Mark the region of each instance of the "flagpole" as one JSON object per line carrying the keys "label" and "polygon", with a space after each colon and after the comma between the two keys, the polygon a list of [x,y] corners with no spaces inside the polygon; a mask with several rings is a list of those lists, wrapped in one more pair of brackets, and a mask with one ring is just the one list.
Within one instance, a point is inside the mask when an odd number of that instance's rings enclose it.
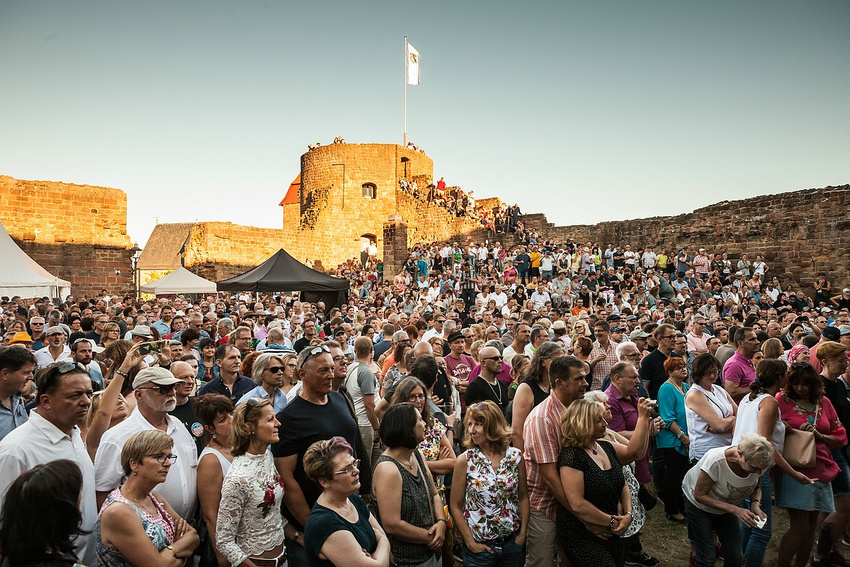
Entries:
{"label": "flagpole", "polygon": [[403,133],[403,146],[406,147],[407,146],[406,135],[406,120],[407,98],[406,94],[407,80],[407,68],[409,56],[408,55],[407,42],[407,38],[408,37],[404,36],[404,56],[405,62],[403,68],[403,72],[404,110]]}

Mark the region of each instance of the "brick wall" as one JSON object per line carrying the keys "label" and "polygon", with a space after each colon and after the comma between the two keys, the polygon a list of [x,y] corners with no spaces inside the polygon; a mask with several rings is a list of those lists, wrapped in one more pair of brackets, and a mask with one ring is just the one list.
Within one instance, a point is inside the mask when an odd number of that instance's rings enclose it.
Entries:
{"label": "brick wall", "polygon": [[16,243],[39,264],[55,275],[71,282],[73,295],[97,294],[102,288],[123,293],[132,291],[130,249],[132,244],[126,232],[127,201],[125,193],[117,189],[46,181],[19,180],[8,176],[0,176],[0,216],[7,231]]}
{"label": "brick wall", "polygon": [[768,274],[778,275],[781,280],[808,288],[820,272],[825,272],[834,290],[849,285],[850,248],[850,184],[764,196],[743,200],[721,202],[682,215],[631,220],[603,222],[598,224],[557,227],[547,222],[544,215],[526,215],[525,220],[528,225],[539,227],[542,237],[563,241],[569,238],[582,242],[629,244],[634,248],[652,244],[657,251],[663,247],[672,254],[687,243],[693,252],[702,246],[708,251],[728,252],[730,258],[738,259],[741,253],[748,253],[751,259],[761,253],[772,270]]}

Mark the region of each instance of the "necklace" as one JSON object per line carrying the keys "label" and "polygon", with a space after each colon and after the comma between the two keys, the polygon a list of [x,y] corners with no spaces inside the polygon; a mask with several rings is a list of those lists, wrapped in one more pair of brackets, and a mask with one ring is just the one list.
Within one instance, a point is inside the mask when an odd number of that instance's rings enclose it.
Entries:
{"label": "necklace", "polygon": [[[140,502],[139,501],[126,486],[122,486],[122,491],[127,495],[131,498],[130,499],[144,509],[144,505]],[[150,496],[150,494],[147,495]]]}
{"label": "necklace", "polygon": [[668,382],[675,387],[678,391],[684,395],[684,393],[683,386],[681,385],[676,384],[672,379],[668,379],[667,382]]}
{"label": "necklace", "polygon": [[594,442],[594,446],[591,447],[590,450],[591,451],[593,455],[598,455],[599,450],[598,449],[599,446],[597,442]]}
{"label": "necklace", "polygon": [[494,395],[497,399],[497,405],[501,406],[502,399],[501,392],[497,381],[495,388],[487,379],[482,376],[482,380],[483,378],[486,384],[487,383]]}

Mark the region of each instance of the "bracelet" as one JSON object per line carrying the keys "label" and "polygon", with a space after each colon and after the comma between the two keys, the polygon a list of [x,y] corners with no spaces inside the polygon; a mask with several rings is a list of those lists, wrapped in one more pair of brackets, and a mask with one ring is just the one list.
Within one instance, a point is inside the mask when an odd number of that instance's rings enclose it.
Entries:
{"label": "bracelet", "polygon": [[455,428],[452,426],[446,426],[446,430],[451,432],[453,433],[455,432]]}
{"label": "bracelet", "polygon": [[116,374],[123,376],[125,378],[129,378],[129,374],[119,369],[120,370],[116,370]]}
{"label": "bracelet", "polygon": [[448,522],[446,518],[438,518],[437,517],[436,522],[442,522],[446,523],[447,526]]}
{"label": "bracelet", "polygon": [[683,434],[681,430],[677,433],[677,439],[681,440],[683,436]]}
{"label": "bracelet", "polygon": [[760,500],[758,499],[753,499],[752,501],[751,499],[751,504],[759,503],[760,505]]}

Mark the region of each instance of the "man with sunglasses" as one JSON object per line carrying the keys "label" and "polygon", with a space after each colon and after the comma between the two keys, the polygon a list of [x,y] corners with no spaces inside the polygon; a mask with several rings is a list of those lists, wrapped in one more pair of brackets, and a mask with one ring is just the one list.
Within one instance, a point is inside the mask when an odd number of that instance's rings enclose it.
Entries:
{"label": "man with sunglasses", "polygon": [[[90,534],[95,525],[98,509],[95,498],[95,478],[94,469],[83,442],[77,423],[84,420],[91,402],[92,386],[86,368],[76,363],[68,362],[54,364],[38,378],[38,410],[32,412],[28,421],[7,435],[0,443],[0,506],[11,483],[22,473],[38,465],[61,459],[71,460],[80,467],[83,477],[83,484],[79,504],[82,517],[81,528]],[[75,545],[77,554],[81,562],[88,565],[98,564],[93,540],[88,534],[78,537]]]}
{"label": "man with sunglasses", "polygon": [[667,380],[668,376],[664,369],[664,362],[672,353],[677,332],[676,328],[672,325],[666,324],[661,324],[655,330],[653,334],[658,344],[657,348],[644,358],[641,362],[639,373],[640,379],[652,399],[656,399],[660,386]]}
{"label": "man with sunglasses", "polygon": [[479,352],[479,359],[481,363],[480,374],[470,383],[465,393],[465,399],[467,407],[476,403],[488,400],[493,401],[504,412],[508,402],[508,396],[507,385],[497,378],[502,369],[503,358],[498,349],[494,347],[482,347]]}
{"label": "man with sunglasses", "polygon": [[197,500],[197,486],[196,469],[198,452],[194,440],[181,421],[168,413],[176,408],[176,389],[182,382],[169,371],[160,367],[149,367],[140,371],[132,382],[138,405],[126,420],[107,430],[103,436],[95,458],[95,471],[98,508],[113,489],[121,484],[124,474],[120,461],[123,445],[133,434],[146,430],[158,429],[168,434],[174,441],[173,452],[178,456],[165,481],[155,488],[182,518],[192,518]]}
{"label": "man with sunglasses", "polygon": [[45,318],[40,316],[35,316],[30,319],[29,328],[30,335],[33,340],[32,350],[37,351],[44,347],[45,333]]}
{"label": "man with sunglasses", "polygon": [[56,362],[70,360],[71,356],[71,351],[66,343],[67,337],[65,330],[59,326],[51,326],[45,332],[46,342],[47,346],[35,352],[36,361],[38,368],[44,368]]}
{"label": "man with sunglasses", "polygon": [[306,567],[307,559],[301,536],[312,508],[322,490],[305,475],[303,457],[309,447],[316,441],[326,440],[338,435],[343,437],[353,448],[360,431],[343,394],[334,391],[335,364],[331,350],[327,345],[303,348],[297,359],[298,371],[302,387],[298,395],[277,414],[279,424],[279,441],[271,447],[275,464],[286,485],[284,514],[298,532],[295,539],[286,539],[289,567]]}

